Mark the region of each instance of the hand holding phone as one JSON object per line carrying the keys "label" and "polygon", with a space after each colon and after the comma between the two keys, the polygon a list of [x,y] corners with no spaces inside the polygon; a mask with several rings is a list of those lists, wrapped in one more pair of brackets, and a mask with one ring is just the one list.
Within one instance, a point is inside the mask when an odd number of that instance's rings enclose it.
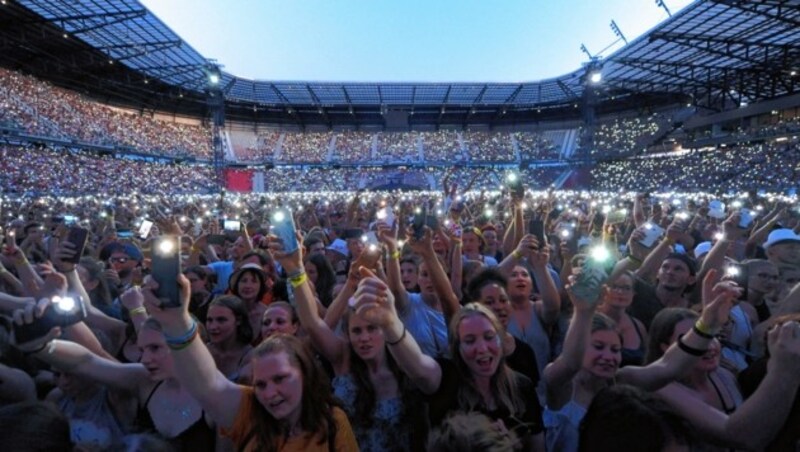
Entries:
{"label": "hand holding phone", "polygon": [[286,253],[292,253],[298,250],[299,246],[296,235],[296,229],[293,218],[292,213],[289,209],[279,209],[273,214],[272,219],[273,232],[282,242],[284,249],[282,250]]}
{"label": "hand holding phone", "polygon": [[88,230],[78,227],[72,227],[68,230],[66,241],[73,245],[75,253],[72,257],[62,260],[66,262],[74,264],[78,264],[83,256],[88,239]]}
{"label": "hand holding phone", "polygon": [[158,289],[154,292],[163,307],[178,307],[181,305],[180,294],[180,287],[177,280],[181,272],[181,240],[180,236],[173,236],[165,235],[155,239],[152,244],[152,260],[151,264],[152,276],[158,284]]}
{"label": "hand holding phone", "polygon": [[55,327],[64,327],[72,325],[84,320],[87,316],[87,311],[84,302],[81,297],[68,295],[63,297],[52,297],[49,301],[45,300],[48,304],[41,316],[35,319],[30,323],[26,323],[22,325],[14,324],[14,330],[15,340],[17,344],[23,344],[45,336]]}
{"label": "hand holding phone", "polygon": [[652,248],[655,243],[660,237],[664,235],[665,230],[656,224],[652,222],[648,222],[643,225],[642,228],[645,236],[639,243],[647,248]]}

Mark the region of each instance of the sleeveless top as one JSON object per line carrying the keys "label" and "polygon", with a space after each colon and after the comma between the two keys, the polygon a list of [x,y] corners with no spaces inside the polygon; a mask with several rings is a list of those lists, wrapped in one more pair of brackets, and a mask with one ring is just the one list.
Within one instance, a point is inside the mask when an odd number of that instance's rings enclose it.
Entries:
{"label": "sleeveless top", "polygon": [[546,405],[543,412],[543,421],[545,429],[545,434],[546,450],[554,452],[573,452],[578,450],[579,440],[579,426],[587,411],[587,409],[573,400],[571,400],[557,410],[552,410]]}
{"label": "sleeveless top", "polygon": [[641,365],[643,364],[646,352],[646,345],[640,329],[637,323],[627,312],[626,314],[630,319],[640,342],[639,347],[635,349],[626,348],[622,348],[621,353],[621,361],[620,368],[629,365]]}
{"label": "sleeveless top", "polygon": [[[551,360],[551,345],[550,340],[538,315],[535,308],[531,308],[531,319],[526,330],[522,329],[513,314],[509,317],[509,323],[507,328],[507,332],[529,345],[534,352],[538,374],[543,376],[543,371],[545,367]],[[544,404],[544,400],[545,390],[543,380],[540,380],[536,391],[541,403]]]}
{"label": "sleeveless top", "polygon": [[400,318],[410,334],[414,337],[423,353],[434,358],[449,356],[448,343],[448,328],[443,313],[433,309],[425,303],[420,294],[408,293],[408,304],[403,312],[399,313]]}
{"label": "sleeveless top", "polygon": [[[209,426],[205,420],[205,412],[202,410],[199,419],[179,434],[171,438],[166,438],[169,443],[178,450],[183,451],[201,452],[205,451],[210,452],[215,452],[216,434],[216,430]],[[150,431],[158,433],[149,411],[149,403],[156,391],[164,381],[162,380],[156,384],[137,414],[137,422],[140,428],[144,431]]]}
{"label": "sleeveless top", "polygon": [[87,450],[111,450],[121,442],[126,433],[120,424],[108,401],[108,392],[105,387],[101,387],[89,400],[78,403],[71,397],[63,397],[58,403],[59,410],[69,418],[70,434],[72,442]]}
{"label": "sleeveless top", "polygon": [[734,365],[737,371],[741,371],[748,367],[747,359],[750,355],[748,348],[751,337],[753,333],[752,326],[749,318],[740,305],[736,305],[730,311],[730,316],[732,323],[728,336],[725,340],[721,341],[722,349],[722,357]]}
{"label": "sleeveless top", "polygon": [[381,400],[376,400],[374,410],[371,414],[372,425],[366,428],[356,416],[355,404],[358,388],[351,374],[335,376],[332,382],[334,395],[342,401],[344,410],[350,420],[359,447],[364,451],[411,451],[411,436],[410,423],[403,420],[403,402],[401,397]]}

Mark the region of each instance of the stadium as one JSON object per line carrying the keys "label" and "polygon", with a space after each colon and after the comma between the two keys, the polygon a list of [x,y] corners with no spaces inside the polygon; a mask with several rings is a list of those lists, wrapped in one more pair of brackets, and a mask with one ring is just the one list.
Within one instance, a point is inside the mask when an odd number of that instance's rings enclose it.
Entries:
{"label": "stadium", "polygon": [[[241,77],[194,48],[138,0],[0,0],[0,223],[4,243],[0,269],[0,437],[14,437],[12,450],[60,450],[68,444],[103,450],[576,450],[654,450],[671,446],[793,451],[800,439],[797,424],[800,377],[800,140],[800,2],[793,0],[696,0],[676,11],[655,0],[670,16],[630,42],[612,20],[620,46],[607,55],[589,53],[575,71],[533,82],[342,82],[261,80]],[[271,382],[276,370],[312,383],[293,389]],[[79,300],[76,313],[50,309],[71,296]],[[428,410],[425,427],[413,418],[418,410]],[[27,416],[42,422],[17,429]],[[274,330],[278,316],[288,330]]]}

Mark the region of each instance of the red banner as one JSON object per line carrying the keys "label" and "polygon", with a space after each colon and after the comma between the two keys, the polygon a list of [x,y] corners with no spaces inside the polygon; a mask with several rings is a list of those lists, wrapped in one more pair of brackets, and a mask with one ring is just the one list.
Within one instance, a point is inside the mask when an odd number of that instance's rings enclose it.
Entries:
{"label": "red banner", "polygon": [[253,184],[252,180],[253,172],[252,170],[226,169],[225,172],[226,190],[233,192],[252,192],[253,188]]}

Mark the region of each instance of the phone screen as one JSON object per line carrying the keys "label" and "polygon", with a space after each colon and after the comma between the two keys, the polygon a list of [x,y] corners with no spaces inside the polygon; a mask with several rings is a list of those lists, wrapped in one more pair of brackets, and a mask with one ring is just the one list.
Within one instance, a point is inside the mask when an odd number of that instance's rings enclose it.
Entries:
{"label": "phone screen", "polygon": [[224,230],[227,232],[239,232],[241,229],[241,222],[236,220],[224,220]]}
{"label": "phone screen", "polygon": [[273,231],[278,238],[282,240],[284,247],[284,252],[289,253],[296,251],[299,247],[297,240],[295,226],[291,211],[287,209],[280,209],[275,212],[272,217],[272,221]]}
{"label": "phone screen", "polygon": [[644,247],[651,248],[655,243],[663,234],[665,230],[659,226],[653,223],[647,223],[643,226],[645,235],[645,236],[640,242]]}
{"label": "phone screen", "polygon": [[149,235],[153,225],[153,222],[149,220],[143,220],[139,228],[137,236],[143,240],[146,239]]}

